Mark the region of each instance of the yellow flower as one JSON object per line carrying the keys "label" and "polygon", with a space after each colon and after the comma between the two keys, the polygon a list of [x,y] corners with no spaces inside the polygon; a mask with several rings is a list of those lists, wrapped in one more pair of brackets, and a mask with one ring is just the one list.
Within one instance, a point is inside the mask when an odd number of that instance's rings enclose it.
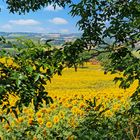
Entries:
{"label": "yellow flower", "polygon": [[80,108],[84,108],[85,106],[86,105],[82,102],[80,102],[79,106]]}
{"label": "yellow flower", "polygon": [[17,120],[17,122],[21,122],[19,123],[23,122],[23,117],[19,117]]}
{"label": "yellow flower", "polygon": [[42,117],[42,113],[41,112],[37,112],[36,115],[39,119],[40,118]]}
{"label": "yellow flower", "polygon": [[46,125],[47,128],[51,128],[52,127],[52,123],[51,122],[47,122]]}
{"label": "yellow flower", "polygon": [[65,117],[65,113],[61,111],[60,113],[59,111],[59,114],[60,118],[64,118]]}
{"label": "yellow flower", "polygon": [[28,114],[28,118],[33,118],[35,116],[32,114]]}
{"label": "yellow flower", "polygon": [[80,110],[78,111],[78,115],[83,116],[84,115],[84,111]]}
{"label": "yellow flower", "polygon": [[37,120],[40,125],[44,124],[43,123],[43,119],[42,118],[38,118]]}
{"label": "yellow flower", "polygon": [[56,104],[51,104],[50,107],[51,109],[55,109],[57,106]]}
{"label": "yellow flower", "polygon": [[31,125],[33,125],[33,120],[35,119],[31,118],[28,120],[28,124]]}
{"label": "yellow flower", "polygon": [[10,127],[14,127],[16,125],[14,121],[12,121],[10,125],[12,126]]}
{"label": "yellow flower", "polygon": [[55,116],[53,120],[55,122],[53,123],[58,123],[59,121],[59,117],[57,116]]}
{"label": "yellow flower", "polygon": [[113,107],[114,112],[115,111],[118,111],[120,108],[120,104],[115,104]]}
{"label": "yellow flower", "polygon": [[112,117],[113,113],[109,110],[108,110],[105,112],[105,116],[108,117]]}
{"label": "yellow flower", "polygon": [[46,109],[47,108],[42,108],[40,111],[40,112],[45,113],[47,112]]}
{"label": "yellow flower", "polygon": [[49,109],[46,109],[46,113],[50,114],[51,113],[51,109],[47,108]]}
{"label": "yellow flower", "polygon": [[77,104],[77,100],[73,100],[71,103],[72,105],[76,105]]}
{"label": "yellow flower", "polygon": [[73,107],[71,110],[71,111],[73,114],[77,114],[79,110],[77,107]]}
{"label": "yellow flower", "polygon": [[24,108],[23,111],[23,113],[28,113],[28,108]]}
{"label": "yellow flower", "polygon": [[6,124],[5,123],[4,128],[8,130],[10,128],[9,125],[10,124]]}
{"label": "yellow flower", "polygon": [[67,107],[69,108],[72,108],[72,105],[70,104],[69,103]]}

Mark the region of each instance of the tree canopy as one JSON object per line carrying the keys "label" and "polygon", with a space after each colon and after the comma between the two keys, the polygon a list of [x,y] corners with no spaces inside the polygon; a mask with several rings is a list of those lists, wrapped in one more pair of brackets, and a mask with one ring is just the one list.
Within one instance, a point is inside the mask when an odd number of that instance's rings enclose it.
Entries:
{"label": "tree canopy", "polygon": [[[71,16],[79,16],[80,19],[77,24],[82,32],[81,38],[76,42],[72,44],[65,44],[64,46],[82,46],[82,50],[92,49],[95,50],[96,54],[99,54],[103,52],[110,52],[109,58],[111,61],[107,67],[106,66],[107,71],[111,71],[113,73],[118,72],[121,68],[121,72],[123,72],[123,77],[119,77],[115,79],[116,81],[120,80],[121,82],[120,86],[124,88],[128,88],[136,80],[138,80],[138,86],[134,94],[137,99],[139,98],[138,95],[140,91],[140,60],[132,53],[135,51],[139,51],[140,45],[139,47],[140,37],[140,0],[83,0],[79,1],[71,0],[6,0],[7,5],[10,12],[14,13],[25,14],[31,11],[36,11],[51,4],[55,7],[57,5],[64,7],[67,6],[72,10],[70,12]],[[71,50],[71,52],[78,51],[78,49],[73,51],[72,50],[76,48],[74,47]],[[110,44],[106,40],[106,39],[112,40]],[[71,60],[68,62],[72,62],[74,58]],[[71,59],[71,55],[70,57],[67,59]],[[77,58],[77,54],[75,58]]]}
{"label": "tree canopy", "polygon": [[111,48],[113,48],[118,46],[125,45],[124,44],[133,48],[134,48],[136,44],[139,40],[140,32],[140,1],[138,0],[83,0],[79,1],[69,0],[40,0],[42,1],[34,0],[6,0],[6,2],[8,6],[9,11],[13,13],[25,14],[28,12],[32,11],[36,11],[51,4],[52,4],[55,9],[56,5],[61,6],[63,7],[68,6],[71,10],[70,14],[73,16],[79,16],[80,18],[81,19],[77,22],[77,26],[78,24],[80,30],[83,31],[82,39],[90,46],[93,47],[97,46],[100,47],[107,47],[111,44],[109,44],[105,41],[105,37],[106,38],[112,39]]}
{"label": "tree canopy", "polygon": [[[15,13],[16,12],[20,14],[24,14],[31,11],[35,11],[43,7],[45,7],[51,4],[55,7],[56,5],[63,6],[61,7],[70,6],[68,7],[72,9],[71,10],[70,14],[73,16],[80,16],[80,20],[76,23],[79,27],[79,29],[84,32],[83,33],[81,39],[86,45],[84,46],[90,48],[95,49],[96,47],[96,51],[99,51],[104,49],[113,53],[113,57],[112,62],[114,66],[109,70],[115,71],[116,68],[117,70],[118,65],[122,65],[122,66],[124,70],[128,68],[129,63],[133,62],[129,59],[133,57],[135,57],[131,54],[132,50],[136,50],[140,48],[139,47],[138,45],[140,40],[140,1],[138,0],[83,0],[79,1],[69,0],[40,0],[42,1],[34,0],[6,0],[7,5],[8,3],[8,8],[10,12]],[[110,39],[112,44],[108,44],[108,42],[106,42],[106,38]],[[125,57],[129,54],[129,58],[127,59],[128,63],[125,63],[126,58]],[[139,58],[135,58],[137,62]]]}

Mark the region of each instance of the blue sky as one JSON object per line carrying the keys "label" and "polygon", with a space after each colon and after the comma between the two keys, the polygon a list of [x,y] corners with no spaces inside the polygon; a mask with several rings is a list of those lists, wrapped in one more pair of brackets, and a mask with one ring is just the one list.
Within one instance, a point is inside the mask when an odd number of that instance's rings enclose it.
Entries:
{"label": "blue sky", "polygon": [[4,1],[0,1],[0,6],[1,10],[0,15],[0,33],[1,31],[8,32],[29,32],[48,33],[75,33],[80,32],[76,26],[76,22],[78,21],[78,17],[72,18],[68,13],[70,9],[66,7],[65,9],[62,8],[57,6],[55,10],[53,8],[51,5],[47,7],[37,11],[38,12],[31,12],[25,15],[21,15],[9,13],[10,12],[6,9],[6,5]]}

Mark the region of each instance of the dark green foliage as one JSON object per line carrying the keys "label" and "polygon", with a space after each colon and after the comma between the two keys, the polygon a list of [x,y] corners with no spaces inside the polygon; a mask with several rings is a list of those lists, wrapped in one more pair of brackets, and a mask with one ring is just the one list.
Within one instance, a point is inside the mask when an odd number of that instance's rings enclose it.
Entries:
{"label": "dark green foliage", "polygon": [[20,14],[25,13],[23,14],[30,12],[32,10],[33,12],[38,11],[36,10],[43,8],[41,7],[45,7],[51,4],[53,4],[53,5],[55,9],[56,5],[60,5],[59,6],[65,7],[65,4],[67,4],[71,2],[71,0],[6,0],[7,5],[8,3],[8,8],[10,11],[10,12],[14,13],[16,12]]}
{"label": "dark green foliage", "polygon": [[[33,43],[29,43],[22,44],[26,49],[24,48],[16,50],[15,55],[11,56],[15,59],[14,60],[20,67],[12,67],[8,68],[0,62],[1,71],[7,75],[1,76],[0,91],[0,99],[3,101],[7,101],[8,97],[7,90],[10,94],[14,94],[12,92],[22,98],[17,102],[17,106],[23,103],[27,106],[32,99],[34,104],[37,107],[41,105],[39,102],[42,102],[42,98],[44,98],[48,104],[48,97],[44,90],[43,84],[45,84],[46,80],[50,81],[53,75],[57,73],[61,74],[62,69],[67,66],[69,67],[73,66],[76,68],[79,61],[78,57],[79,57],[82,50],[93,49],[97,50],[98,54],[105,52],[109,52],[109,58],[110,60],[108,65],[106,65],[106,71],[110,71],[111,73],[122,72],[124,76],[116,78],[115,77],[115,81],[120,81],[120,87],[125,89],[129,87],[136,79],[138,82],[138,86],[135,93],[132,95],[135,105],[131,107],[133,111],[135,109],[139,112],[140,105],[139,100],[140,102],[139,92],[140,94],[140,59],[132,54],[132,50],[139,51],[140,33],[140,0],[83,0],[79,1],[65,0],[40,0],[42,1],[34,0],[5,0],[11,13],[15,13],[16,12],[20,14],[25,13],[31,11],[29,10],[35,11],[52,3],[55,7],[57,3],[60,6],[65,7],[65,5],[69,6],[71,9],[70,15],[75,16],[79,16],[80,19],[77,23],[80,29],[83,33],[81,39],[77,40],[73,43],[65,44],[63,49],[45,50],[45,46],[37,46]],[[10,54],[5,53],[5,50],[1,50],[1,56],[10,55]],[[46,71],[44,72],[39,71],[41,66]],[[109,44],[105,39],[112,40]],[[36,67],[36,70],[33,69],[33,63]],[[5,41],[3,38],[2,40],[4,43]]]}
{"label": "dark green foliage", "polygon": [[[128,63],[134,62],[131,64],[131,68],[138,64],[139,59],[132,58],[131,52],[134,48],[139,50],[139,46],[137,46],[140,40],[140,0],[123,0],[125,1],[119,0],[82,0],[77,2],[70,0],[62,1],[64,0],[46,0],[40,1],[32,0],[34,1],[22,0],[18,1],[18,0],[13,1],[7,0],[8,8],[12,13],[16,12],[20,13],[25,13],[31,11],[29,10],[35,11],[50,4],[54,4],[54,8],[57,5],[65,7],[67,4],[71,9],[70,14],[73,16],[79,16],[80,20],[76,23],[81,31],[83,31],[81,44],[79,44],[79,41],[77,40],[74,45],[76,46],[81,45],[84,49],[94,49],[98,50],[98,54],[105,52],[109,52],[112,54],[109,59],[113,62],[109,63],[113,65],[107,70],[113,73],[117,71],[124,71],[125,75],[127,75],[129,67]],[[70,51],[74,53],[74,57],[72,58],[70,57],[68,58],[70,62],[75,61],[76,51],[81,51],[72,47]],[[129,87],[128,83],[126,80],[123,85],[126,83],[126,87]],[[113,41],[110,43],[107,42],[106,39]],[[134,78],[139,79],[133,75],[135,73],[131,73]],[[130,79],[128,77],[128,82]]]}
{"label": "dark green foliage", "polygon": [[[74,65],[75,69],[76,70],[79,63],[84,62],[84,60],[81,60],[80,62],[80,55],[78,54],[82,54],[85,46],[86,45],[82,40],[78,39],[76,41],[72,43],[72,42],[65,43],[63,46],[64,48],[65,60],[67,63],[68,67],[72,67],[70,66]],[[71,56],[72,53],[72,58]]]}
{"label": "dark green foliage", "polygon": [[[31,102],[34,104],[35,110],[39,110],[37,109],[42,106],[43,100],[48,104],[48,103],[52,102],[52,100],[48,95],[47,91],[45,89],[44,84],[45,86],[49,80],[51,83],[51,78],[56,74],[61,75],[62,70],[66,67],[70,67],[74,66],[75,67],[75,69],[78,64],[77,58],[78,59],[81,52],[82,54],[82,47],[76,43],[65,45],[63,49],[50,48],[51,46],[46,43],[45,45],[41,45],[33,43],[31,40],[23,40],[19,39],[18,42],[22,45],[19,47],[15,47],[17,46],[13,44],[14,49],[15,49],[14,53],[8,52],[4,49],[1,49],[0,54],[0,58],[4,58],[5,57],[7,59],[6,63],[0,62],[0,100],[2,105],[4,101],[8,103],[2,107],[4,108],[2,109],[7,109],[7,113],[9,113],[11,107],[12,110],[15,114],[17,117],[17,115],[15,110],[17,106],[21,112],[22,110],[23,105],[28,106]],[[16,96],[20,97],[19,98],[16,102],[15,106],[10,106],[8,99],[9,98],[9,94]],[[12,60],[13,62],[9,64],[8,60]],[[75,40],[81,44],[81,40]],[[4,42],[5,41],[2,37],[2,41]]]}
{"label": "dark green foliage", "polygon": [[[135,80],[139,80],[140,77],[139,72],[140,62],[139,58],[136,57],[131,53],[135,50],[139,50],[140,34],[140,1],[138,0],[128,0],[124,1],[120,0],[113,0],[109,1],[105,0],[92,0],[94,1],[89,0],[81,1],[77,4],[72,4],[71,6],[72,8],[71,12],[72,16],[80,16],[81,18],[78,22],[79,28],[83,31],[83,35],[82,38],[87,44],[90,48],[94,47],[99,50],[99,54],[103,52],[109,52],[109,64],[106,65],[106,71],[110,71],[111,73],[122,72],[124,73],[122,77],[120,78],[116,78],[115,80],[121,81],[120,87],[124,88],[125,89],[129,87]],[[138,102],[139,100],[139,88],[140,82],[139,82],[138,86],[135,93],[134,92],[133,99],[135,95]],[[110,44],[109,45],[107,41],[106,43],[106,38],[110,39],[111,40],[112,38],[112,43]]]}
{"label": "dark green foliage", "polygon": [[89,106],[87,109],[90,111],[87,111],[86,117],[81,123],[75,130],[75,132],[73,132],[73,134],[77,139],[84,140],[121,140],[119,139],[130,140],[134,139],[136,140],[140,138],[140,131],[139,133],[140,127],[140,118],[139,114],[135,114],[135,109],[133,113],[129,110],[126,110],[120,111],[115,114],[111,117],[106,117],[105,118],[104,113],[109,110],[109,108],[104,110],[101,112],[99,112],[99,111],[102,106],[102,104],[101,104],[97,106],[96,104],[96,100],[94,98],[94,100],[89,102]]}

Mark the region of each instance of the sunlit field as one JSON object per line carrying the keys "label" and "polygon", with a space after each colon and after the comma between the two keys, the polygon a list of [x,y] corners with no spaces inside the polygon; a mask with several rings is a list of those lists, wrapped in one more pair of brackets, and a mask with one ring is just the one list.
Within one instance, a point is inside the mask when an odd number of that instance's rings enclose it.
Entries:
{"label": "sunlit field", "polygon": [[[25,135],[30,139],[36,140],[49,139],[54,139],[55,135],[60,137],[64,137],[66,139],[73,139],[72,133],[76,127],[78,127],[79,123],[85,119],[88,109],[88,105],[87,101],[95,101],[96,103],[95,108],[101,105],[99,111],[102,111],[106,109],[108,110],[103,113],[103,116],[108,117],[113,117],[113,114],[118,111],[121,110],[129,109],[131,103],[130,98],[135,89],[136,84],[132,85],[129,89],[125,90],[118,88],[118,84],[113,83],[113,78],[120,75],[113,75],[109,74],[105,75],[100,65],[94,65],[90,63],[85,63],[84,67],[79,67],[77,72],[75,72],[74,68],[69,69],[65,69],[62,74],[62,76],[55,75],[50,84],[49,81],[45,87],[47,92],[52,98],[54,102],[46,106],[45,103],[36,114],[31,104],[28,108],[24,107],[23,112],[24,113],[20,113],[16,108],[19,117],[17,119],[12,112],[7,116],[5,111],[0,110],[0,114],[7,117],[6,118],[9,122],[3,120],[0,124],[0,135],[1,139],[16,139],[16,137],[21,137]],[[13,106],[17,98],[10,96],[10,102]]]}
{"label": "sunlit field", "polygon": [[62,74],[62,76],[55,76],[52,80],[46,87],[46,89],[52,97],[65,97],[82,96],[86,99],[90,99],[94,97],[98,97],[102,98],[107,97],[111,99],[112,98],[118,98],[118,96],[124,97],[125,99],[128,98],[135,89],[134,85],[129,89],[125,90],[118,88],[118,84],[115,84],[113,81],[114,77],[119,76],[119,74],[113,74],[115,75],[107,74],[105,75],[103,70],[101,66],[99,65],[92,65],[91,63],[87,63],[82,67],[78,68],[78,69],[77,73],[73,68],[69,69],[65,69]]}

